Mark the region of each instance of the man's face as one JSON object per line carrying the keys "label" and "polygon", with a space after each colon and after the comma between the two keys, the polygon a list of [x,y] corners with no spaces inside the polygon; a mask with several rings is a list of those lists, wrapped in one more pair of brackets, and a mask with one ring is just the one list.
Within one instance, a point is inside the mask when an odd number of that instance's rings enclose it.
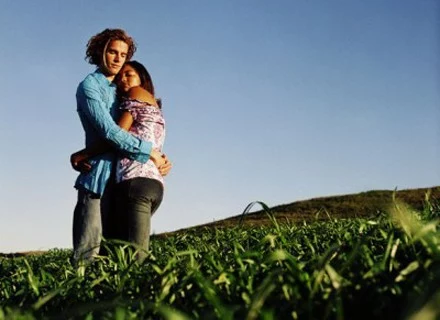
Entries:
{"label": "man's face", "polygon": [[128,49],[128,45],[124,41],[118,40],[112,40],[109,44],[105,53],[105,62],[101,67],[102,70],[107,77],[113,77],[119,72],[126,60]]}

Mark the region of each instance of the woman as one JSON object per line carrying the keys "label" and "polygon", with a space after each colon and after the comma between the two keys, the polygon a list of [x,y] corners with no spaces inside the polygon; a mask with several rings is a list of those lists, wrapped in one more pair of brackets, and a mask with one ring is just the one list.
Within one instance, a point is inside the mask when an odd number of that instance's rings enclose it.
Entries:
{"label": "woman", "polygon": [[[116,238],[128,241],[139,247],[138,258],[141,262],[145,258],[149,243],[151,217],[160,205],[163,197],[163,177],[159,172],[155,157],[144,164],[128,158],[123,158],[118,161],[116,171],[116,187],[117,203],[115,217],[117,224]],[[125,64],[116,80],[122,97],[121,109],[123,113],[119,121],[120,126],[141,139],[152,142],[154,151],[162,152],[165,135],[165,123],[161,108],[161,102],[155,98],[153,82],[146,68],[137,61],[130,61]]]}
{"label": "woman", "polygon": [[[137,255],[139,261],[144,260],[149,246],[150,226],[151,217],[160,205],[163,197],[163,178],[158,169],[164,162],[162,151],[165,135],[165,124],[161,108],[161,101],[155,98],[152,79],[145,67],[137,61],[127,61],[115,79],[121,101],[120,108],[122,112],[118,125],[140,139],[152,142],[153,148],[150,160],[143,164],[137,161],[127,158],[118,159],[116,167],[116,185],[115,189],[116,201],[116,209],[112,214],[106,233],[108,238],[124,240],[130,242],[140,249]],[[105,143],[100,143],[71,155],[79,162],[109,150],[109,145]]]}

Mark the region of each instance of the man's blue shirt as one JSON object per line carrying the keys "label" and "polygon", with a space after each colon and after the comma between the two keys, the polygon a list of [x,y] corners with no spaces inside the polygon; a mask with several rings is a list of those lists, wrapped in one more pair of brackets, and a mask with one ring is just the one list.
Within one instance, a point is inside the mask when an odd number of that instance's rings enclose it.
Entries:
{"label": "man's blue shirt", "polygon": [[[151,142],[143,141],[132,135],[118,126],[115,121],[118,115],[118,103],[116,97],[116,86],[109,81],[102,72],[98,70],[90,74],[79,84],[76,94],[77,104],[77,110],[83,127],[85,132],[85,142],[87,147],[99,140],[104,139],[110,142],[126,156],[134,160],[144,163],[149,159],[152,146]],[[95,157],[89,160],[92,166],[92,170],[86,173],[81,173],[76,180],[75,187],[85,189],[99,195],[103,194],[106,185],[111,175],[113,164],[115,157],[115,153],[107,153]]]}

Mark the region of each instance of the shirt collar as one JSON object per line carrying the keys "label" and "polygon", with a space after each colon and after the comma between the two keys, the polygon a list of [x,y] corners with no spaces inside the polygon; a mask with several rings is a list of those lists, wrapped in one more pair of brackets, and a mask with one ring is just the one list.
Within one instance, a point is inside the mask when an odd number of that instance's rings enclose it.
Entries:
{"label": "shirt collar", "polygon": [[115,86],[117,85],[112,82],[110,82],[99,68],[97,68],[94,73],[95,77],[97,78],[100,83],[104,84],[104,83],[112,87],[117,87]]}

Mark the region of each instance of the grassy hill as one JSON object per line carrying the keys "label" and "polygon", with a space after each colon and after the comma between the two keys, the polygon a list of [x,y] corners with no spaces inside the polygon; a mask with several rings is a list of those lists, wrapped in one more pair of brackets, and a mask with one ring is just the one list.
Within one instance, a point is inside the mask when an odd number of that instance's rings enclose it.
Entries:
{"label": "grassy hill", "polygon": [[[71,250],[51,250],[42,254],[32,253],[24,258],[0,259],[0,319],[183,319],[337,319],[440,319],[440,232],[439,228],[440,208],[440,187],[398,191],[372,191],[349,195],[319,198],[277,206],[271,208],[278,221],[289,220],[289,224],[271,224],[262,211],[249,214],[244,223],[265,227],[229,228],[239,222],[239,216],[157,237],[151,244],[151,251],[144,263],[137,263],[132,247],[120,246],[114,247],[107,256],[98,257],[95,262],[77,267],[69,263]],[[411,210],[392,210],[401,213],[390,220],[383,212],[389,212],[394,197],[423,212],[416,217]],[[430,194],[430,207],[425,199],[426,194]],[[311,223],[294,223],[305,220]]]}
{"label": "grassy hill", "polygon": [[[409,189],[397,191],[391,190],[375,190],[353,194],[323,197],[316,198],[275,206],[269,209],[274,215],[278,222],[298,222],[314,220],[323,220],[331,218],[341,218],[372,217],[382,212],[386,212],[393,202],[393,197],[404,202],[415,210],[423,210],[428,195],[431,201],[435,203],[440,199],[440,185],[435,187],[425,188]],[[213,222],[158,235],[159,236],[164,236],[196,228],[213,227],[221,228],[237,226],[242,218],[242,214]],[[257,226],[271,224],[269,217],[265,214],[264,209],[246,214],[243,220],[243,226]]]}
{"label": "grassy hill", "polygon": [[[392,204],[393,194],[398,199],[404,202],[416,210],[423,210],[427,193],[430,192],[430,199],[436,203],[440,198],[440,186],[434,186],[436,187],[411,189],[397,191],[391,190],[374,190],[355,194],[321,197],[275,206],[269,209],[274,215],[278,222],[296,222],[316,220],[326,220],[330,217],[335,218],[371,217],[385,211]],[[153,237],[164,237],[189,230],[208,227],[225,228],[237,226],[239,224],[242,214],[209,223],[181,229],[174,231],[153,235]],[[258,226],[271,224],[270,220],[263,210],[247,213],[243,220],[243,226]],[[14,253],[4,254],[0,253],[0,257],[17,257],[29,255],[42,254],[46,251],[33,251],[29,252]]]}

